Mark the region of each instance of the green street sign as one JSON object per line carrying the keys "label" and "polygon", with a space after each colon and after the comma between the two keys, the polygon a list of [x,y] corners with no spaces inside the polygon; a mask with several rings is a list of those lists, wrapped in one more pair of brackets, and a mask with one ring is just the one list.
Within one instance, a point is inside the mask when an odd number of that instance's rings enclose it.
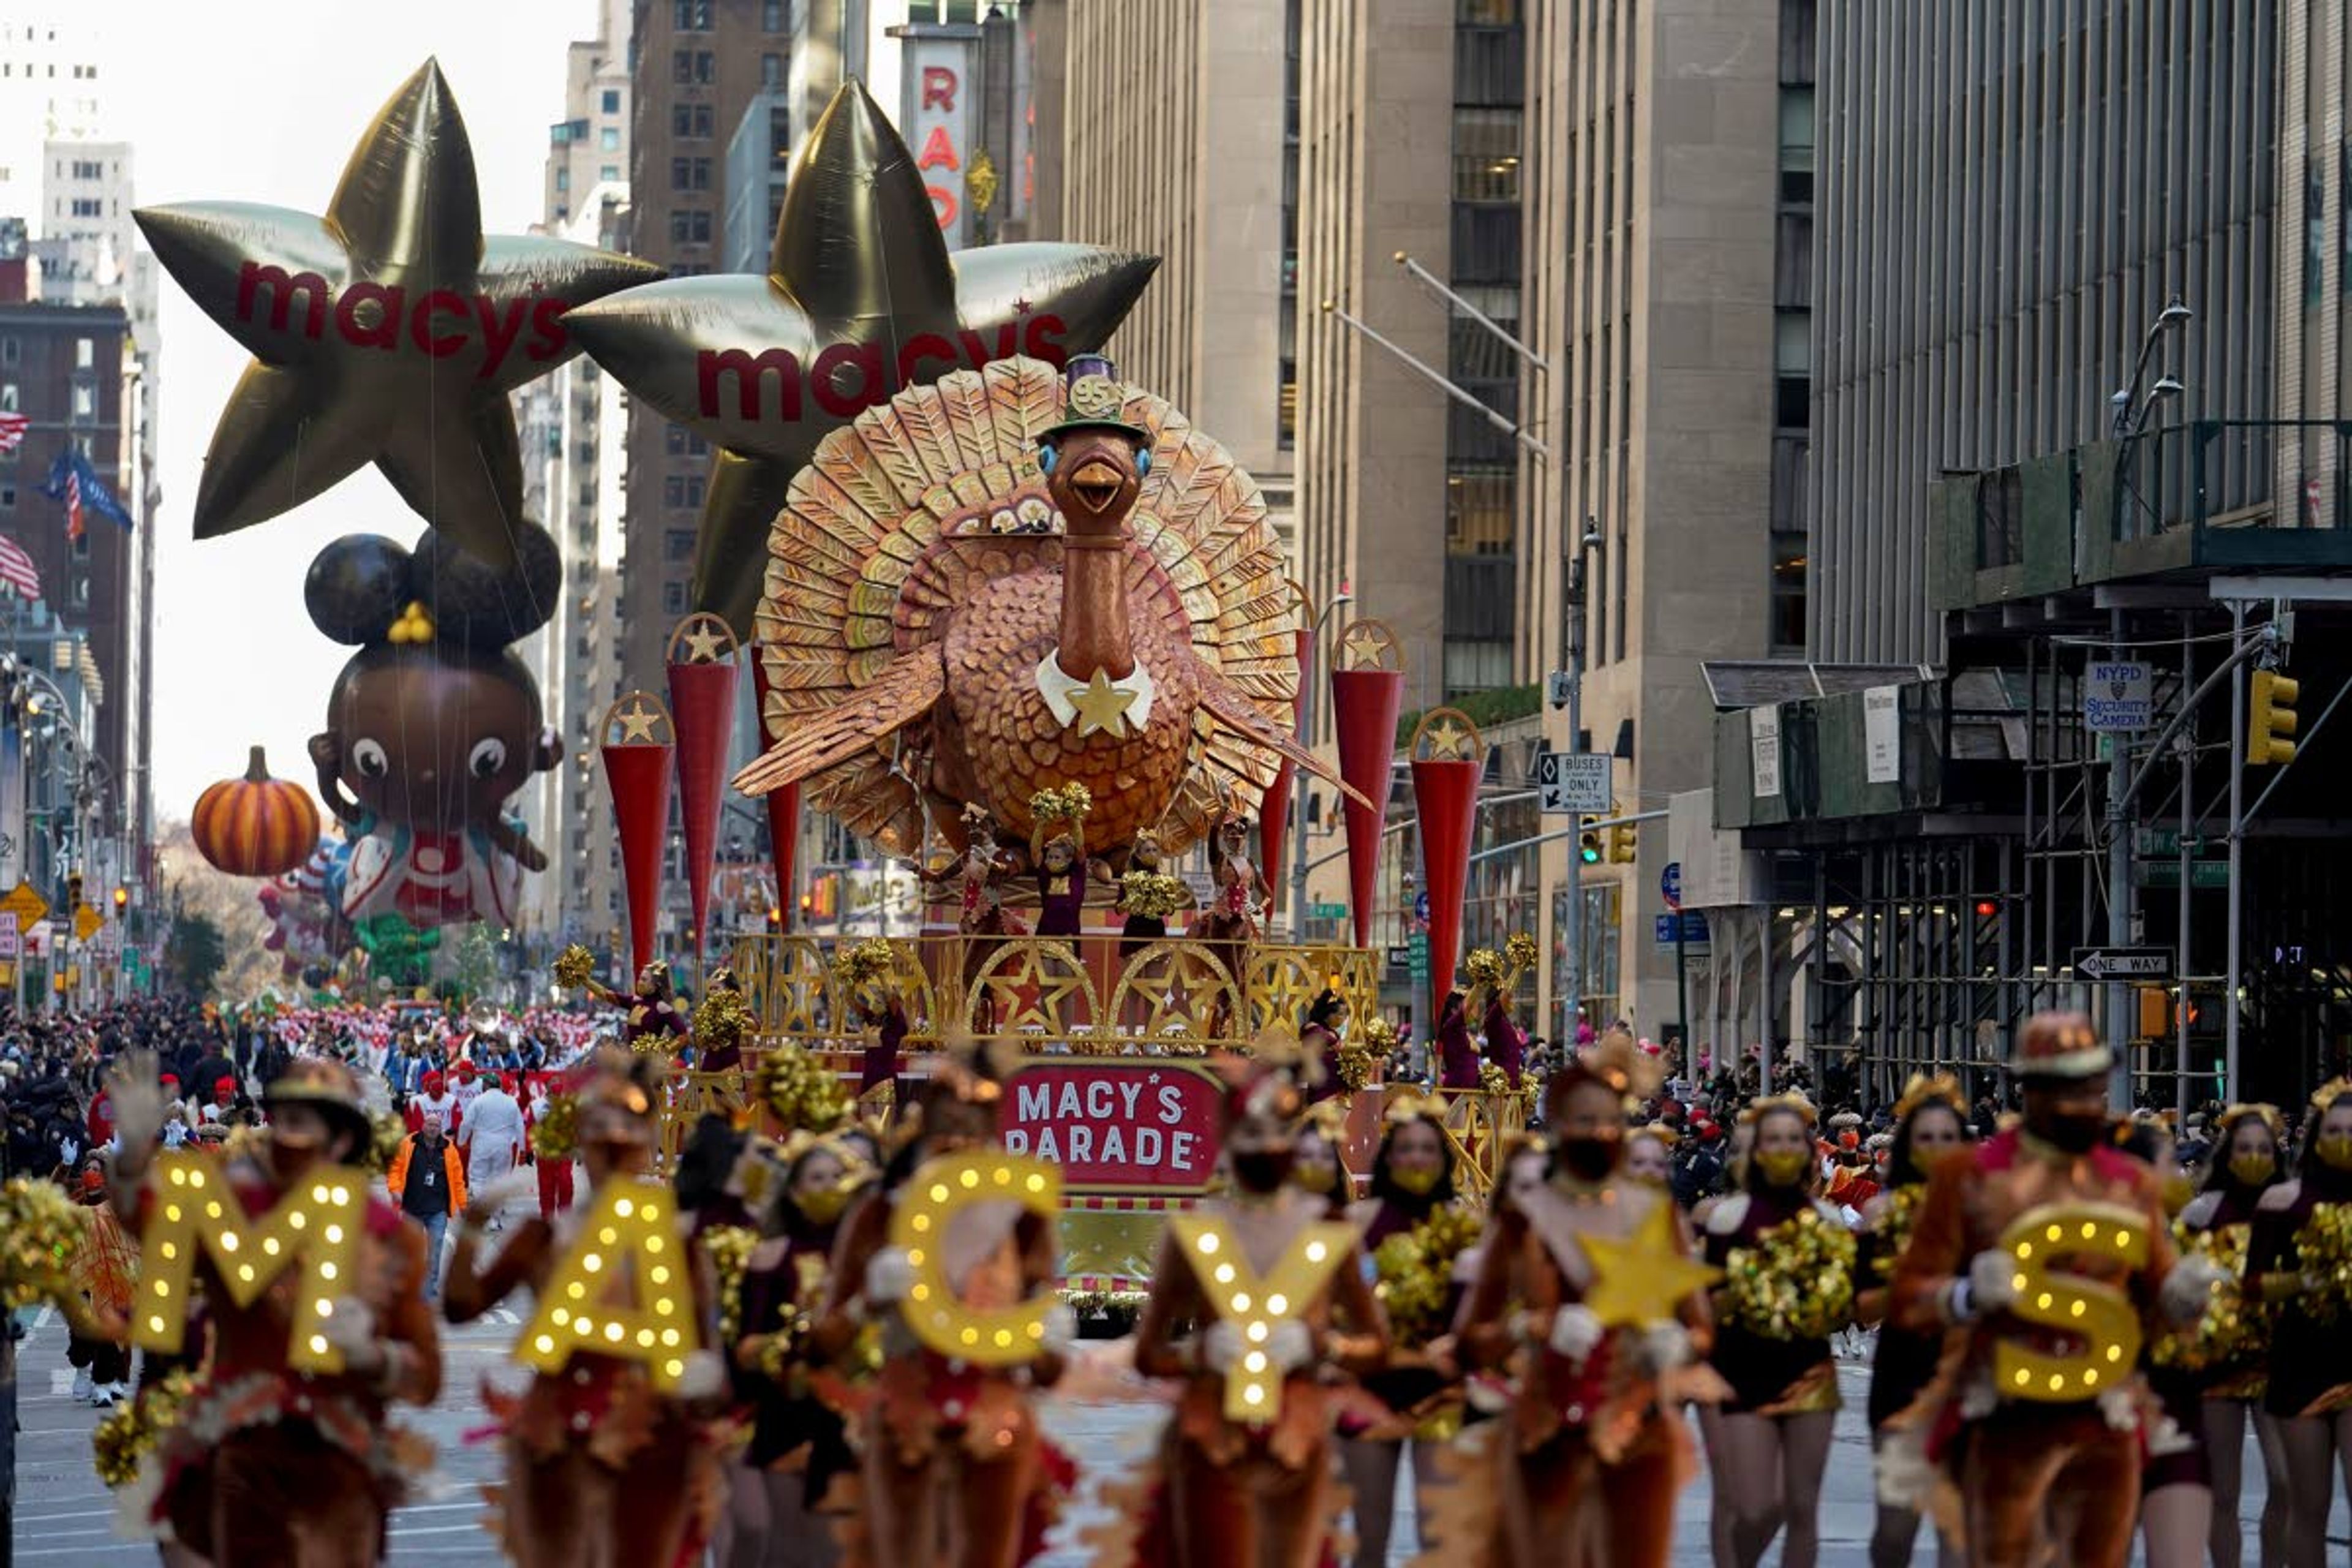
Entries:
{"label": "green street sign", "polygon": [[1310,904],[1310,917],[1318,920],[1343,920],[1348,912],[1346,904],[1339,902],[1318,902]]}
{"label": "green street sign", "polygon": [[[2179,889],[2180,882],[2179,863],[2177,858],[2142,860],[2136,865],[2135,879],[2137,886],[2150,889]],[[2229,866],[2226,860],[2200,859],[2191,861],[2190,887],[2194,890],[2212,890],[2229,886]]]}
{"label": "green street sign", "polygon": [[1409,973],[1415,984],[1426,984],[1430,974],[1430,957],[1427,933],[1416,931],[1409,938],[1408,948],[1409,954],[1408,966]]}

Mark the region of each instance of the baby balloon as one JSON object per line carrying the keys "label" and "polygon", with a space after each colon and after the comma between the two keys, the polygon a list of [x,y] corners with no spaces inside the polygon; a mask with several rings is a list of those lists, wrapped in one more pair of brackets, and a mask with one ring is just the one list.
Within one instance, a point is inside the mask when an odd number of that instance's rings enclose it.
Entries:
{"label": "baby balloon", "polygon": [[542,870],[547,859],[505,807],[529,777],[560,761],[559,737],[543,724],[541,697],[531,677],[507,645],[546,624],[562,584],[557,546],[543,530],[527,522],[518,531],[516,568],[497,572],[449,543],[446,530],[429,533],[414,552],[380,535],[349,535],[331,543],[312,562],[304,590],[313,623],[330,638],[358,647],[333,685],[326,730],[310,741],[320,795],[355,838],[341,890],[340,913],[356,925],[395,915],[420,930],[478,920],[510,923],[523,870]]}

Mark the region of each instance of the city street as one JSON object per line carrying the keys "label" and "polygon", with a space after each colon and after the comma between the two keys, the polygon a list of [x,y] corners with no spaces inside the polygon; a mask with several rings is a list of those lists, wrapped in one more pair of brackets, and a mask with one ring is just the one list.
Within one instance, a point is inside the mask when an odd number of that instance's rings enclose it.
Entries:
{"label": "city street", "polygon": [[[89,1436],[99,1413],[72,1401],[63,1325],[46,1310],[21,1351],[16,1559],[21,1563],[100,1566],[154,1563],[152,1547],[121,1540],[113,1531],[113,1499],[92,1473]],[[500,1562],[482,1524],[478,1484],[497,1475],[498,1458],[488,1445],[467,1446],[463,1436],[486,1421],[478,1387],[486,1373],[511,1378],[504,1358],[520,1319],[502,1310],[483,1322],[446,1331],[447,1381],[443,1400],[417,1423],[437,1443],[440,1459],[431,1489],[394,1516],[391,1562],[487,1568]],[[1843,1368],[1847,1400],[1821,1508],[1822,1568],[1864,1568],[1872,1518],[1869,1452],[1859,1417],[1868,1369],[1853,1363]],[[1138,1405],[1051,1405],[1048,1422],[1057,1440],[1086,1467],[1086,1495],[1061,1533],[1066,1542],[1095,1518],[1093,1486],[1150,1447],[1154,1417]],[[1707,1495],[1704,1475],[1681,1496],[1676,1565],[1705,1568]],[[1087,1556],[1066,1544],[1045,1560],[1049,1568],[1084,1568]],[[2260,1466],[2250,1451],[2248,1520],[2260,1512]],[[2339,1543],[2347,1534],[2341,1500],[2334,1533]],[[1391,1561],[1406,1563],[1411,1553],[1400,1550]]]}

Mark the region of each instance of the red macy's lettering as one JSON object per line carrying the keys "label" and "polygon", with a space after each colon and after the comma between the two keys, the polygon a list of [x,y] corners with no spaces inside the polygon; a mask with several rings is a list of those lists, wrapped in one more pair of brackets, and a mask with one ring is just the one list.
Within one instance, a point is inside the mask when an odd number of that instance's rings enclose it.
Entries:
{"label": "red macy's lettering", "polygon": [[[1059,315],[1043,314],[1007,323],[998,329],[993,344],[971,329],[958,331],[953,340],[938,333],[920,333],[908,340],[891,363],[882,343],[836,343],[821,350],[805,377],[798,357],[785,349],[701,351],[698,357],[698,414],[706,419],[729,417],[722,393],[725,380],[731,377],[735,395],[733,418],[794,422],[803,417],[803,395],[811,395],[823,412],[845,419],[882,403],[901,387],[921,380],[926,364],[975,369],[1022,353],[1061,368],[1067,357],[1061,342],[1066,324]],[[763,393],[772,374],[779,395],[772,413]]]}
{"label": "red macy's lettering", "polygon": [[320,274],[247,261],[239,270],[236,308],[238,320],[252,323],[266,315],[271,331],[288,331],[299,304],[301,335],[314,342],[322,340],[330,327],[346,344],[392,351],[401,348],[404,333],[415,349],[436,360],[457,355],[478,340],[485,359],[477,379],[491,379],[529,327],[530,340],[520,346],[528,360],[545,363],[567,353],[568,336],[560,321],[570,302],[550,297],[510,300],[502,306],[488,297],[437,289],[423,293],[411,304],[405,289],[363,280],[337,290]]}

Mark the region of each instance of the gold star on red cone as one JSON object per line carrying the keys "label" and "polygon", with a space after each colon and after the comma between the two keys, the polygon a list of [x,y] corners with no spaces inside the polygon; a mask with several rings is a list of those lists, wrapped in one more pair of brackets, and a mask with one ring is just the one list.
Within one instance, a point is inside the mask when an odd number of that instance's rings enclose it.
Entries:
{"label": "gold star on red cone", "polygon": [[638,397],[719,446],[703,511],[693,593],[696,608],[722,615],[740,636],[749,636],[765,573],[767,535],[793,475],[809,462],[823,437],[902,388],[1019,353],[1050,359],[1099,349],[1139,297],[1159,260],[1085,245],[1037,242],[974,247],[949,256],[916,159],[859,82],[842,87],[794,160],[766,272],[676,279],[572,311],[566,320],[596,360]]}
{"label": "gold star on red cone", "polygon": [[139,209],[133,215],[159,260],[205,313],[256,355],[232,395],[209,446],[194,506],[194,536],[207,539],[261,522],[310,500],[373,462],[413,510],[470,552],[500,568],[513,562],[512,529],[522,520],[519,441],[507,395],[576,353],[562,318],[569,308],[662,276],[661,268],[631,258],[541,237],[483,237],[471,143],[438,64],[428,60],[391,97],[353,151],[324,216],[249,203],[204,202]]}

